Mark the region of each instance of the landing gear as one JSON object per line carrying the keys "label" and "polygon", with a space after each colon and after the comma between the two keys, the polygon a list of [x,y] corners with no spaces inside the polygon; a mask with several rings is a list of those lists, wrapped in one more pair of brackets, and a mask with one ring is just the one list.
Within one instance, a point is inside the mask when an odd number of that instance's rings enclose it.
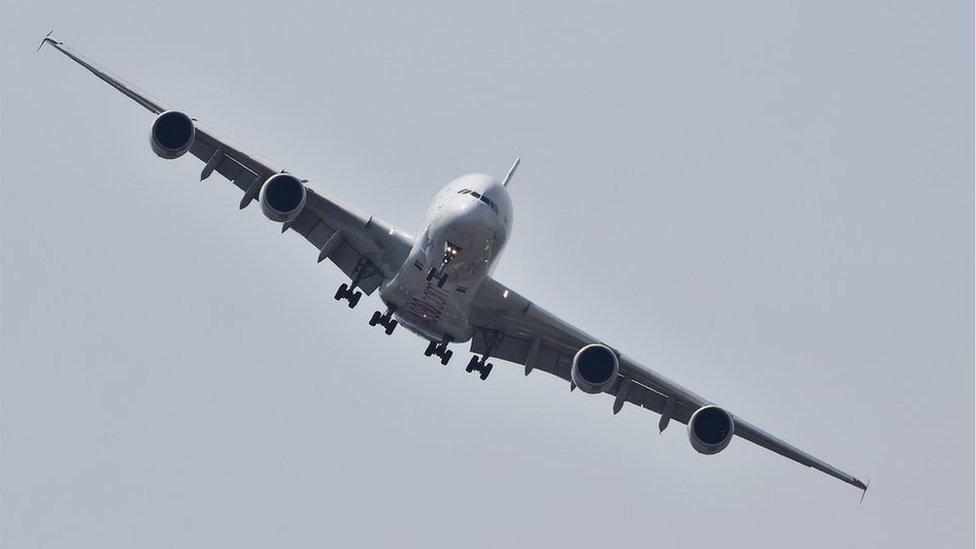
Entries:
{"label": "landing gear", "polygon": [[469,373],[475,371],[479,371],[481,380],[486,380],[490,374],[493,367],[491,363],[486,363],[487,357],[480,358],[476,355],[471,357],[465,371]]}
{"label": "landing gear", "polygon": [[449,337],[445,337],[440,343],[431,340],[424,352],[425,357],[435,355],[439,357],[441,364],[446,366],[453,355],[453,351],[447,349],[447,345],[451,342]]}
{"label": "landing gear", "polygon": [[398,324],[397,320],[393,319],[392,316],[395,311],[395,307],[390,306],[383,315],[379,311],[375,311],[369,321],[369,326],[374,326],[379,325],[383,326],[387,335],[391,335],[397,326]]}
{"label": "landing gear", "polygon": [[487,361],[490,356],[498,347],[505,338],[505,334],[498,330],[484,329],[480,331],[484,342],[484,353],[480,358],[476,355],[472,356],[466,368],[466,372],[470,373],[475,371],[479,372],[481,380],[486,380],[492,371],[493,365]]}
{"label": "landing gear", "polygon": [[355,284],[351,287],[344,283],[342,283],[339,287],[334,297],[337,300],[347,299],[349,308],[354,308],[358,303],[362,295],[360,291],[355,291]]}
{"label": "landing gear", "polygon": [[440,269],[436,268],[431,268],[426,276],[426,280],[429,282],[436,278],[437,280],[436,284],[438,288],[442,288],[445,284],[448,278],[448,274],[443,272],[443,265]]}
{"label": "landing gear", "polygon": [[351,284],[344,283],[340,285],[334,297],[338,301],[344,299],[348,300],[348,304],[349,308],[354,308],[358,303],[363,293],[356,290],[360,281],[371,277],[380,272],[378,268],[366,258],[361,257],[354,268]]}

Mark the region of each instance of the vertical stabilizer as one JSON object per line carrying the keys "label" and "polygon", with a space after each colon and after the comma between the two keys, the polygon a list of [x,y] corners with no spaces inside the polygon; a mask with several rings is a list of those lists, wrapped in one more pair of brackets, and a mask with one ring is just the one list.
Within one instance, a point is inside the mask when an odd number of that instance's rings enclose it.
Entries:
{"label": "vertical stabilizer", "polygon": [[521,157],[518,157],[513,164],[505,178],[503,182],[503,186],[507,187],[511,181],[516,171],[519,166],[521,161]]}

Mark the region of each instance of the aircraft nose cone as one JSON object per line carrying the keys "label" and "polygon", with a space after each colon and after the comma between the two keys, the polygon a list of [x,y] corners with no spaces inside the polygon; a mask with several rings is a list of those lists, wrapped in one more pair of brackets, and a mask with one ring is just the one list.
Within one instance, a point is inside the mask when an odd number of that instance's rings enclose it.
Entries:
{"label": "aircraft nose cone", "polygon": [[490,209],[476,202],[472,202],[454,216],[450,223],[452,241],[463,248],[469,250],[479,247],[492,232],[493,220],[493,214]]}

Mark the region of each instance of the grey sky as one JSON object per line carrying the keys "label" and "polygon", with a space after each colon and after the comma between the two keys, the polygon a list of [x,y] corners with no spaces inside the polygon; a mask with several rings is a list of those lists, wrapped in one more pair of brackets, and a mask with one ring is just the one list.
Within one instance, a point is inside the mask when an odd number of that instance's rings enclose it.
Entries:
{"label": "grey sky", "polygon": [[[379,545],[496,547],[508,541],[574,547],[727,543],[731,546],[972,547],[974,506],[973,341],[973,2],[658,2],[624,5],[393,3],[369,7],[306,2],[87,2],[6,0],[2,12],[2,543],[4,547],[146,547]],[[37,42],[51,27],[66,42],[159,97],[371,213],[414,233],[433,192],[453,177],[472,170],[503,174],[517,153],[525,158],[513,187],[517,222],[496,276],[544,306],[667,375],[829,462],[874,481],[863,505],[853,488],[737,439],[717,457],[696,455],[679,425],[657,436],[657,416],[629,407],[614,418],[609,398],[573,393],[557,378],[499,364],[485,384],[463,372],[463,351],[447,369],[422,356],[423,342],[401,330],[390,339],[365,324],[379,300],[364,300],[354,312],[331,299],[341,275],[295,235],[283,235],[253,207],[240,214],[237,191],[223,180],[198,184],[199,162],[157,160],[148,149],[149,114],[52,50],[32,53]]]}

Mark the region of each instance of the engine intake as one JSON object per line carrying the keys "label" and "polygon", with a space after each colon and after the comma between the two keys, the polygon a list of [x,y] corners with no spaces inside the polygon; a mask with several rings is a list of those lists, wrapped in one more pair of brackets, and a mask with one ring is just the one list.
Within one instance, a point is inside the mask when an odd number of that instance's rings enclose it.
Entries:
{"label": "engine intake", "polygon": [[195,125],[187,114],[177,111],[166,111],[159,115],[152,124],[150,141],[152,149],[157,156],[166,159],[174,159],[180,157],[188,151],[195,137]]}
{"label": "engine intake", "polygon": [[269,219],[279,222],[290,222],[296,219],[302,211],[306,203],[307,193],[304,183],[295,176],[284,173],[279,173],[269,178],[263,185],[259,194],[259,200],[263,212]]}
{"label": "engine intake", "polygon": [[619,361],[614,351],[605,345],[599,344],[590,344],[580,349],[574,357],[571,372],[571,378],[574,384],[585,392],[593,394],[604,392],[611,387],[619,372]]}
{"label": "engine intake", "polygon": [[709,455],[717,453],[726,448],[731,440],[734,432],[734,422],[731,414],[719,407],[712,405],[706,405],[694,412],[688,423],[688,434],[691,445],[697,451],[703,454]]}

